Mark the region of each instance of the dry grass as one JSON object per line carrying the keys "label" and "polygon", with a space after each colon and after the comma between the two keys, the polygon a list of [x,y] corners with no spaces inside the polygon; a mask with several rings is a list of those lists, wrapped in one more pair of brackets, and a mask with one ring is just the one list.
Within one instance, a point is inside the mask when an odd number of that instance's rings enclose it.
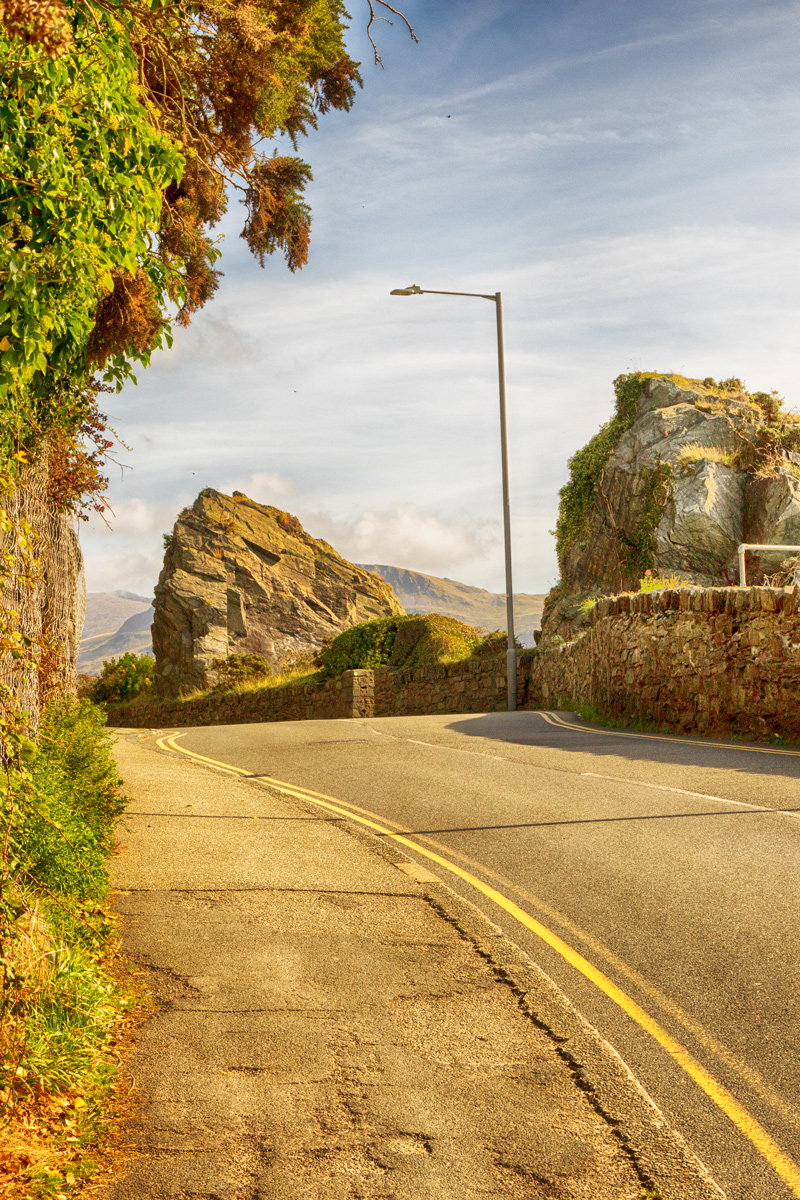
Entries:
{"label": "dry grass", "polygon": [[[221,695],[227,692],[238,693],[266,691],[290,685],[300,685],[319,681],[319,670],[309,666],[303,666],[263,678],[259,677],[249,680],[240,681],[224,691],[213,689],[198,690],[180,697],[181,702],[203,699],[213,695]],[[149,703],[160,703],[162,698],[149,695]]]}
{"label": "dry grass", "polygon": [[718,447],[706,446],[696,443],[691,443],[682,447],[678,454],[678,460],[681,465],[687,466],[703,460],[706,460],[730,467],[736,467],[736,452]]}
{"label": "dry grass", "polygon": [[693,586],[691,582],[685,580],[677,576],[661,577],[646,573],[645,577],[640,579],[640,585],[639,592],[651,592],[656,590],[689,587]]}

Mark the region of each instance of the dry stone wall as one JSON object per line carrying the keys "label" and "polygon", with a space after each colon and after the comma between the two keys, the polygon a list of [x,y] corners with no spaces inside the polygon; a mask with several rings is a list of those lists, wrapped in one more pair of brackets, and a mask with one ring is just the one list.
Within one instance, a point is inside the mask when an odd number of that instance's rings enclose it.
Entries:
{"label": "dry stone wall", "polygon": [[463,661],[403,671],[377,670],[374,676],[374,716],[415,715],[440,712],[479,712],[504,710],[507,704],[505,655],[497,658],[474,661]]}
{"label": "dry stone wall", "polygon": [[373,715],[373,672],[354,670],[321,684],[302,684],[237,693],[223,693],[185,700],[166,700],[154,703],[107,705],[107,719],[110,726],[146,728],[198,725],[235,724],[322,719],[341,719]]}
{"label": "dry stone wall", "polygon": [[[561,647],[529,652],[519,658],[518,707],[532,709],[589,705],[624,724],[644,722],[672,732],[774,738],[800,743],[800,589],[750,588],[684,588],[603,598],[593,608],[588,631]],[[424,714],[502,711],[506,705],[505,660],[500,658],[397,671],[352,671],[325,683],[140,705],[109,706],[109,724],[121,726],[170,726]]]}
{"label": "dry stone wall", "polygon": [[[119,727],[167,727],[183,725],[228,724],[382,716],[436,712],[478,712],[503,710],[506,704],[505,659],[462,662],[403,671],[377,670],[353,670],[325,683],[288,686],[241,693],[225,693],[187,700],[168,700],[154,703],[107,706],[108,724]],[[520,688],[520,697],[524,691],[524,680]]]}
{"label": "dry stone wall", "polygon": [[559,708],[566,703],[591,705],[600,712],[625,721],[653,723],[675,732],[734,734],[800,740],[800,589],[752,588],[681,588],[600,599],[592,611],[589,630],[565,646],[537,652],[526,682],[525,707]]}

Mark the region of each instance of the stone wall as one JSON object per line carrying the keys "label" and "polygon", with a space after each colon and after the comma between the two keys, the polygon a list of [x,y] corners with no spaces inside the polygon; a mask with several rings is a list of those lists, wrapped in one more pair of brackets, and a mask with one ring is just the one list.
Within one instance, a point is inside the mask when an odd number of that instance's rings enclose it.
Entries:
{"label": "stone wall", "polygon": [[[108,724],[119,727],[169,727],[183,725],[228,724],[382,716],[436,712],[478,712],[503,710],[506,704],[505,657],[492,659],[460,662],[405,671],[377,670],[355,670],[322,684],[295,685],[249,692],[221,694],[186,700],[168,700],[152,703],[107,706]],[[520,684],[520,698],[525,694],[524,672]]]}
{"label": "stone wall", "polygon": [[[600,599],[592,611],[588,631],[560,648],[532,651],[519,657],[518,707],[532,709],[587,705],[623,723],[646,722],[673,732],[774,737],[800,742],[800,589],[683,588]],[[500,657],[400,671],[350,671],[330,682],[153,704],[108,707],[110,725],[159,727],[442,713],[501,711],[506,707],[505,658]]]}
{"label": "stone wall", "polygon": [[600,599],[592,611],[589,631],[563,646],[537,653],[525,678],[523,704],[530,708],[558,708],[567,703],[592,705],[598,712],[626,721],[646,721],[676,732],[735,734],[800,741],[800,589],[732,588],[683,588]]}
{"label": "stone wall", "polygon": [[441,712],[480,712],[505,710],[507,703],[505,655],[473,662],[469,660],[402,671],[378,670],[374,673],[374,716],[412,715]]}
{"label": "stone wall", "polygon": [[278,721],[349,718],[373,715],[373,672],[355,670],[321,684],[303,684],[239,693],[224,693],[193,699],[106,706],[109,726],[124,727],[169,727],[187,725],[239,724]]}

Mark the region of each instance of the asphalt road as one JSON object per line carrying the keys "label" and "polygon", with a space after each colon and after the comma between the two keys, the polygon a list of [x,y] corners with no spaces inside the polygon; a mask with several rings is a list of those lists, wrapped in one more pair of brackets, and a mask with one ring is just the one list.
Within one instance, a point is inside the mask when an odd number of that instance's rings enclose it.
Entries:
{"label": "asphalt road", "polygon": [[[426,858],[425,865],[479,907],[539,964],[611,1043],[732,1200],[782,1200],[800,1196],[800,1089],[798,909],[798,853],[800,849],[800,752],[602,731],[569,714],[513,713],[207,727],[180,732],[176,746],[331,797],[411,834],[412,841],[476,876],[564,941],[629,1000],[628,1011],[549,943],[464,880]],[[667,1049],[653,1028],[666,1031]]]}

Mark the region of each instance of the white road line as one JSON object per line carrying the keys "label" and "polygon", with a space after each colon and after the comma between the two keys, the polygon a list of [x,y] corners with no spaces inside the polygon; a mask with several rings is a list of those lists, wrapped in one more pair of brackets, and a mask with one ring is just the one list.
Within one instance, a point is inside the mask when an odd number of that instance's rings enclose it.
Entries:
{"label": "white road line", "polygon": [[502,756],[492,755],[481,752],[471,751],[460,748],[430,743],[416,739],[401,739],[413,744],[424,746],[435,749],[488,758],[499,761],[508,761]]}
{"label": "white road line", "polygon": [[634,786],[675,793],[696,798],[701,798],[758,811],[777,813],[797,818],[798,814],[782,809],[775,809],[746,802],[737,801],[713,795],[695,792],[669,786],[649,783],[634,779],[614,776],[591,772],[581,772],[581,777],[590,777],[604,779],[623,783]]}

